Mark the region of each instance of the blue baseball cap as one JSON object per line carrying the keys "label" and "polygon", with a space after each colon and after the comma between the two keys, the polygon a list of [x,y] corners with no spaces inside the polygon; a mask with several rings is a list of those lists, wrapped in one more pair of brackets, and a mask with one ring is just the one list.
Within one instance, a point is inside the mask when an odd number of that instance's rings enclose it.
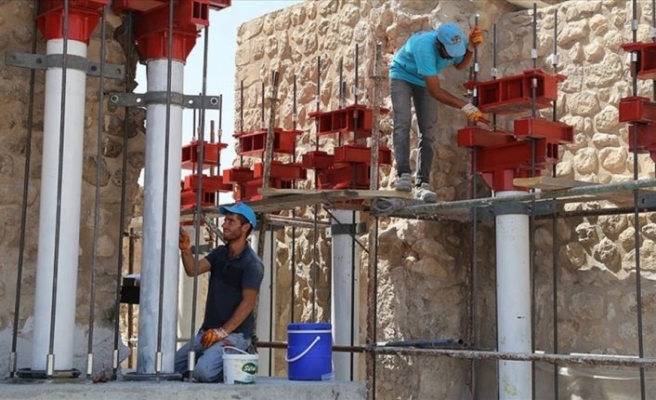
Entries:
{"label": "blue baseball cap", "polygon": [[454,23],[449,22],[441,25],[437,30],[437,39],[443,44],[446,51],[451,57],[462,57],[466,52],[467,40],[465,35],[459,26]]}
{"label": "blue baseball cap", "polygon": [[246,218],[251,225],[253,229],[257,228],[257,221],[256,216],[254,212],[251,207],[246,204],[242,203],[237,203],[231,206],[221,206],[218,210],[220,214],[225,215],[228,213],[238,214]]}

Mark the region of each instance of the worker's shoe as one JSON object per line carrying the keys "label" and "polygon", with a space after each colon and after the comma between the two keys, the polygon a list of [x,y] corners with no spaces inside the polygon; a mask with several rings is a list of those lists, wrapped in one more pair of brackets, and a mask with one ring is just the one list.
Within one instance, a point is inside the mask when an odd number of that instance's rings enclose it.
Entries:
{"label": "worker's shoe", "polygon": [[427,203],[437,203],[437,197],[436,193],[432,191],[428,183],[423,182],[420,186],[416,186],[414,193],[414,197]]}
{"label": "worker's shoe", "polygon": [[413,186],[411,176],[409,173],[404,173],[399,176],[397,176],[395,184],[395,190],[398,191],[407,192],[411,192]]}

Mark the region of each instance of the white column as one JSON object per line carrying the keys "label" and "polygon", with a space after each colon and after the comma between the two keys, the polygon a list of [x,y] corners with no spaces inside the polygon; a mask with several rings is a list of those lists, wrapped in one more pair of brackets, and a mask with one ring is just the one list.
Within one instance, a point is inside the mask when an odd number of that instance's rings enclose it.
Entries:
{"label": "white column", "polygon": [[[353,212],[349,210],[334,210],[333,215],[337,221],[344,225],[343,227],[335,221],[332,222],[332,297],[331,315],[334,344],[347,346],[351,345],[351,333],[354,339],[353,345],[359,345],[358,333],[359,329],[359,307],[358,303],[359,295],[359,262],[358,251],[354,261],[352,257],[352,250],[354,245],[352,235],[342,230],[358,223],[359,217],[357,212],[353,219]],[[333,354],[334,374],[335,380],[350,380],[351,372],[351,354],[346,352],[338,352]],[[354,379],[358,379],[358,355],[354,353],[353,372]],[[355,285],[354,297],[356,304],[352,307],[351,289]],[[351,315],[353,311],[353,327],[351,327]],[[352,269],[355,262],[355,275],[352,274]],[[343,231],[339,233],[334,233],[339,229]]]}
{"label": "white column", "polygon": [[[275,336],[275,325],[272,325],[275,320],[276,310],[276,293],[275,256],[276,252],[275,243],[272,243],[270,230],[262,233],[265,237],[262,261],[264,265],[264,276],[260,288],[256,313],[256,334],[260,341],[273,341]],[[275,369],[274,358],[270,357],[273,352],[268,348],[259,348],[259,370],[258,374],[264,376],[274,375]],[[251,247],[257,252],[259,232],[254,230],[251,236]],[[273,247],[274,260],[271,260],[272,245]],[[269,309],[272,303],[274,308]],[[270,301],[273,297],[273,303]]]}
{"label": "white column", "polygon": [[[56,357],[52,366],[56,370],[72,370],[73,342],[76,308],[76,295],[79,247],[79,233],[83,153],[86,72],[68,68],[66,75],[66,91],[64,125],[63,162],[62,176],[58,177],[60,127],[62,107],[62,67],[53,67],[46,70],[44,118],[43,149],[41,179],[38,249],[32,360],[32,370],[46,370],[49,347],[54,269],[58,178],[62,180],[61,191],[57,288],[53,353]],[[68,39],[67,54],[87,58],[87,44]],[[63,54],[64,39],[52,39],[47,42],[47,54]]]}
{"label": "white column", "polygon": [[[193,337],[201,326],[203,321],[204,304],[204,296],[199,296],[201,289],[201,285],[204,275],[197,277],[197,290],[196,313],[195,323],[192,330],[191,321],[193,306],[193,295],[194,277],[187,277],[181,260],[178,256],[179,264],[179,279],[178,302],[178,318],[177,322],[178,330],[178,337],[183,338],[188,338]],[[194,226],[190,225],[184,227],[185,231],[189,234],[191,244],[194,246],[196,242],[196,230]],[[203,232],[205,228],[201,226],[199,241],[199,247],[206,244]],[[202,253],[199,257],[199,261],[205,257]]]}
{"label": "white column", "polygon": [[[531,333],[531,298],[529,244],[529,216],[522,214],[510,214],[496,216],[496,252],[497,256],[496,273],[497,286],[498,348],[499,352],[509,352],[528,353],[532,352]],[[500,360],[499,365],[499,400],[532,399],[532,368],[530,362],[510,361]],[[525,193],[516,191],[497,192],[497,197],[511,196]]]}
{"label": "white column", "polygon": [[[139,337],[137,373],[144,374],[156,373],[156,364],[159,298],[163,296],[161,343],[163,373],[172,373],[174,369],[174,355],[176,348],[176,326],[179,256],[178,243],[179,231],[181,152],[182,140],[182,106],[170,104],[169,147],[168,160],[165,157],[166,129],[166,104],[148,104],[147,111],[146,158],[145,163],[143,222],[143,241],[139,317]],[[167,92],[168,59],[148,61],[147,66],[148,92]],[[171,93],[183,93],[184,63],[174,60],[172,64],[171,85]],[[162,266],[161,253],[163,221],[164,169],[168,161],[168,175],[166,203],[165,264]],[[164,273],[163,290],[160,294],[160,272]]]}

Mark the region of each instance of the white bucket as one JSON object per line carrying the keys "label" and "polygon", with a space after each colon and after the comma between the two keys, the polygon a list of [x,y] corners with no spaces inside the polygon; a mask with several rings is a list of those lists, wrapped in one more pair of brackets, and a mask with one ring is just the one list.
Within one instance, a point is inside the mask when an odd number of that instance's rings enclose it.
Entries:
{"label": "white bucket", "polygon": [[[223,350],[224,383],[229,384],[254,384],[258,369],[259,354],[250,354],[235,347],[225,346]],[[230,354],[226,353],[226,349],[237,351],[240,354]]]}

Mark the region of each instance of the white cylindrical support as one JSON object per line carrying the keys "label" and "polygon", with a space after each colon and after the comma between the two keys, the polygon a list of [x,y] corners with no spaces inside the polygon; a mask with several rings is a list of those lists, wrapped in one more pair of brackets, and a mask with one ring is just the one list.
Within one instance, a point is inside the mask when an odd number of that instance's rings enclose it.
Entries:
{"label": "white cylindrical support", "polygon": [[[182,106],[170,104],[169,145],[168,160],[165,156],[166,133],[166,104],[147,104],[147,113],[146,158],[145,163],[143,220],[143,241],[139,314],[139,337],[137,373],[144,374],[156,374],[157,358],[158,317],[160,296],[163,296],[161,348],[163,354],[161,373],[174,373],[174,355],[176,347],[176,328],[179,252],[178,247],[180,204],[181,148],[182,144]],[[148,92],[167,92],[167,79],[168,59],[150,60],[147,64],[147,82]],[[171,78],[171,93],[183,93],[184,64],[173,59]],[[164,214],[166,219],[165,245],[165,263],[163,266],[161,254],[163,222]],[[164,199],[164,175],[165,163],[168,163],[167,195]],[[163,287],[160,292],[160,273],[164,273]]]}
{"label": "white cylindrical support", "polygon": [[[179,264],[179,279],[178,302],[178,317],[177,324],[179,337],[188,339],[194,336],[202,324],[203,320],[204,302],[202,301],[203,297],[198,295],[201,291],[201,281],[205,275],[198,276],[197,281],[197,287],[196,316],[193,328],[191,325],[191,321],[193,306],[193,295],[194,277],[187,277],[181,260],[178,256]],[[191,244],[195,246],[196,240],[196,228],[193,226],[185,226],[184,229],[189,234]],[[206,243],[203,233],[204,227],[201,227],[199,238],[199,246],[205,245]],[[199,254],[199,261],[203,259],[205,255]]]}
{"label": "white cylindrical support", "polygon": [[[79,247],[79,231],[82,175],[86,79],[86,71],[68,68],[66,74],[66,91],[64,125],[64,143],[60,144],[60,127],[62,110],[62,67],[52,67],[47,70],[45,81],[44,125],[40,201],[39,232],[32,360],[32,370],[45,370],[49,351],[54,269],[58,179],[61,179],[61,197],[57,283],[53,353],[55,370],[72,370],[73,347],[76,309],[76,295]],[[68,39],[67,54],[87,58],[87,44]],[[63,54],[64,39],[52,39],[47,42],[47,54]],[[58,176],[60,146],[63,145],[62,174]]]}
{"label": "white cylindrical support", "polygon": [[[529,217],[525,214],[509,214],[496,216],[496,243],[497,265],[496,263],[498,334],[498,351],[507,352],[530,353],[532,349],[531,326],[531,294],[530,271],[529,238]],[[510,361],[501,360],[499,364],[498,384],[500,400],[528,399],[532,398],[532,367],[530,362]],[[520,195],[525,192],[512,191],[498,192],[497,197]]]}
{"label": "white cylindrical support", "polygon": [[[358,223],[359,215],[349,210],[334,210],[331,230],[332,240],[332,272],[331,276],[332,286],[332,298],[331,315],[334,344],[343,346],[358,345],[359,319],[359,307],[358,300],[360,296],[359,283],[359,257],[356,251],[355,261],[351,258],[354,244],[351,230]],[[335,380],[351,380],[351,353],[340,352],[333,354]],[[359,356],[353,352],[353,378],[358,379]],[[356,303],[353,308],[352,289],[354,284],[354,298]],[[355,270],[355,275],[351,272]],[[354,340],[351,344],[352,336]]]}
{"label": "white cylindrical support", "polygon": [[[264,274],[259,293],[256,315],[256,334],[261,341],[270,342],[274,341],[275,335],[275,326],[274,324],[276,312],[276,278],[275,273],[270,273],[275,270],[275,253],[276,255],[275,243],[271,239],[271,231],[261,233],[265,235],[263,256],[262,261],[264,265]],[[258,348],[259,358],[258,374],[264,376],[273,376],[275,372],[275,358],[271,357],[272,349],[264,348]],[[260,231],[253,231],[250,242],[253,249],[257,252]],[[274,259],[271,258],[271,254],[274,254]],[[270,308],[272,304],[274,308]]]}

